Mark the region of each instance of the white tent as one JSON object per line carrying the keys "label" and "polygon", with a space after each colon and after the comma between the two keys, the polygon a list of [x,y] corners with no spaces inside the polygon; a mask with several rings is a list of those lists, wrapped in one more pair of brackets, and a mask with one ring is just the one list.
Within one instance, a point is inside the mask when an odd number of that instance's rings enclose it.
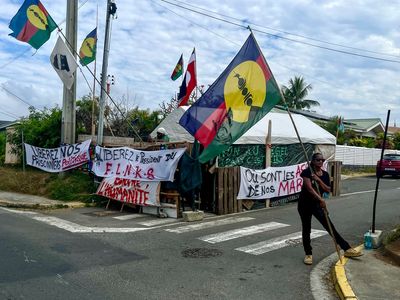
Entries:
{"label": "white tent", "polygon": [[[273,109],[233,144],[265,144],[269,120],[272,122],[272,144],[295,144],[299,142],[288,113],[278,110]],[[330,133],[302,115],[291,113],[303,143],[309,143],[319,145],[336,145],[336,138]],[[184,107],[179,107],[169,114],[151,134],[152,138],[156,136],[156,131],[160,126],[166,129],[171,142],[186,141],[193,142],[193,137],[179,124],[179,120],[183,114],[188,109],[188,105]]]}

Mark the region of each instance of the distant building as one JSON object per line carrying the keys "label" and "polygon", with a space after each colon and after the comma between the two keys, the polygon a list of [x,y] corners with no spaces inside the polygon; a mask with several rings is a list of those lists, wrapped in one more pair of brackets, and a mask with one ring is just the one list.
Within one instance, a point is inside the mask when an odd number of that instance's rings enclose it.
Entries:
{"label": "distant building", "polygon": [[[379,133],[384,133],[384,126],[380,118],[353,119],[347,119],[345,118],[343,123],[346,130],[352,130],[360,137],[367,137],[376,138]],[[293,113],[300,114],[315,122],[321,122],[319,123],[329,122],[332,118],[310,111],[306,111],[294,109],[289,109]],[[278,109],[283,109],[283,107],[277,106]],[[389,134],[392,134],[392,131],[388,130]]]}

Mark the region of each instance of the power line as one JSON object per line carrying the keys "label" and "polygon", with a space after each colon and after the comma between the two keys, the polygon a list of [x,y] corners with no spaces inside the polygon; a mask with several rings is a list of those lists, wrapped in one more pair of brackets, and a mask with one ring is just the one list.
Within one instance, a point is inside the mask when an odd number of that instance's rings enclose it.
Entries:
{"label": "power line", "polygon": [[[252,30],[275,38],[289,41],[310,46],[313,47],[322,49],[334,52],[360,57],[376,60],[396,63],[400,63],[400,61],[396,60],[381,58],[373,56],[365,55],[352,52],[343,50],[336,49],[324,46],[318,45],[303,41],[296,40],[291,38],[284,37],[279,35],[270,33],[262,30],[252,29]],[[173,5],[192,12],[223,22],[243,28],[249,28],[247,26],[240,24],[221,18],[217,17],[189,8],[170,2],[166,0],[160,0],[171,5]]]}
{"label": "power line", "polygon": [[[227,41],[240,47],[242,45],[238,43],[229,39],[224,36],[217,33],[211,30],[206,27],[194,22],[188,18],[184,16],[179,14],[172,10],[160,4],[154,0],[152,0],[152,2],[162,7],[171,12],[179,17],[184,19],[188,21],[190,23],[198,26],[215,35]],[[319,79],[314,76],[299,71],[279,63],[275,61],[274,63],[275,63],[283,67],[295,72],[306,76],[320,82],[328,85],[335,86],[334,84]]]}
{"label": "power line", "polygon": [[14,114],[4,111],[0,111],[1,114],[6,115],[10,117],[19,119],[20,117]]}
{"label": "power line", "polygon": [[5,91],[16,98],[17,99],[19,100],[30,107],[34,107],[35,106],[31,104],[26,101],[18,96],[17,95],[6,88],[5,89],[4,84],[1,84],[0,87]]}
{"label": "power line", "polygon": [[[307,36],[289,32],[290,31],[286,31],[267,26],[254,23],[247,21],[246,22],[247,24],[256,26],[258,27],[267,29],[298,37],[330,45],[337,46],[344,48],[351,49],[359,51],[371,53],[398,58],[399,58],[399,56],[381,52],[363,49],[359,48],[331,42],[318,39]],[[195,7],[195,8],[227,18],[235,20],[241,22],[243,22],[243,20],[227,15],[223,14],[213,11],[188,3],[180,1],[176,1],[176,2],[181,3],[187,6]]]}

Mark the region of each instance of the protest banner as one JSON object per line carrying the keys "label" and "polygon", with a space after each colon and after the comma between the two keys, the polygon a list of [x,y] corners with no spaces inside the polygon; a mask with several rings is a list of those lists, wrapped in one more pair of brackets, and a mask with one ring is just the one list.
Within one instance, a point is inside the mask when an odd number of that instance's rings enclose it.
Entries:
{"label": "protest banner", "polygon": [[42,148],[33,146],[25,143],[26,163],[32,166],[48,172],[60,172],[68,170],[79,166],[86,163],[90,159],[89,152],[89,147],[92,140],[88,140],[81,143],[66,145],[62,146],[58,148]]}
{"label": "protest banner", "polygon": [[105,148],[96,146],[96,158],[93,171],[98,177],[118,177],[128,179],[133,179],[143,181],[173,181],[176,168],[178,164],[179,160],[186,150],[186,148],[162,150],[156,151],[143,151],[132,149],[127,147],[115,148]]}
{"label": "protest banner", "polygon": [[134,204],[144,206],[160,206],[159,195],[160,186],[160,182],[155,181],[151,182],[144,182],[136,180],[119,178],[120,177],[109,177],[103,179],[100,185],[97,190],[96,194],[128,204]]}
{"label": "protest banner", "polygon": [[300,164],[283,167],[271,167],[261,170],[250,169],[242,167],[240,168],[241,174],[240,187],[237,199],[263,199],[284,196],[294,194],[300,192],[303,181],[300,175],[303,170],[307,168],[307,163],[302,163]]}

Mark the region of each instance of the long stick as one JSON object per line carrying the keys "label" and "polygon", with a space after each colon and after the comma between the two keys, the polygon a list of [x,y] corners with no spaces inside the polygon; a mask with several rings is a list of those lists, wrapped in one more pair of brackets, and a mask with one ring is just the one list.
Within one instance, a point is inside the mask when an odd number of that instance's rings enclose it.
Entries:
{"label": "long stick", "polygon": [[[306,150],[298,132],[296,125],[291,114],[285,98],[280,88],[278,88],[281,97],[283,101],[294,128],[295,132],[303,151],[305,157],[307,162],[308,167],[310,170],[312,176],[314,173],[312,168],[311,168],[309,159]],[[332,236],[334,244],[335,244],[335,248],[338,249],[338,247],[333,235],[332,229],[329,222],[328,221],[330,233],[331,237]],[[321,196],[318,185],[313,179],[313,183],[315,187],[316,186],[318,194],[320,194]],[[279,87],[274,77],[272,76],[271,80],[273,80],[276,86]],[[342,262],[341,259],[340,252],[338,251],[339,260]],[[251,29],[249,25],[248,28],[250,30],[251,34],[253,34]],[[324,209],[324,210],[327,216],[327,208]],[[265,60],[266,65],[268,66],[268,65]],[[261,51],[260,49],[260,53],[262,53]]]}
{"label": "long stick", "polygon": [[[291,120],[295,130],[296,134],[301,145],[305,156],[307,161],[307,163],[312,175],[314,174],[313,169],[311,168],[309,159],[303,143],[302,142],[296,126],[293,119],[287,104],[284,96],[282,93],[281,89],[279,89],[281,96],[283,100],[289,116]],[[342,264],[342,260],[338,246],[333,234],[333,231],[331,227],[330,221],[329,221],[327,208],[326,207],[323,209],[327,221],[329,230],[337,252],[340,261]],[[318,184],[313,180],[313,183],[317,190],[318,194],[321,194],[319,190]]]}
{"label": "long stick", "polygon": [[341,263],[342,264],[343,264],[341,254],[340,256],[340,251],[337,243],[335,238],[333,234],[333,230],[329,219],[327,209],[325,208],[323,209],[326,221],[328,223],[328,227],[331,234],[332,239],[333,239],[337,254],[338,254],[339,259]]}

